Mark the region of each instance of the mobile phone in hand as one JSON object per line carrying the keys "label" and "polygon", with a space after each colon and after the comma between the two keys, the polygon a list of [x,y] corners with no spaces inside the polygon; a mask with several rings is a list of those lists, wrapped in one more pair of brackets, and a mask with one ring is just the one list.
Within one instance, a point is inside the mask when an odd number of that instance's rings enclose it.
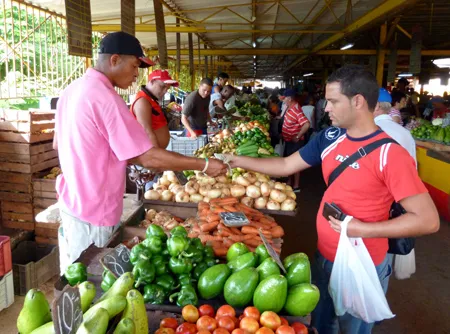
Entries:
{"label": "mobile phone in hand", "polygon": [[342,221],[344,220],[346,216],[336,204],[332,203],[331,204],[326,202],[325,201],[322,215],[328,220],[329,220],[329,216],[331,216],[338,220]]}

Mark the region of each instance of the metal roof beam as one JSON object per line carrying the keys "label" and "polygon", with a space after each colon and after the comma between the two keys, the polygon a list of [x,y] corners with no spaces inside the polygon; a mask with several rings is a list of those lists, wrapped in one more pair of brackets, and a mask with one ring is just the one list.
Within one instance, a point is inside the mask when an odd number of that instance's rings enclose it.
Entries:
{"label": "metal roof beam", "polygon": [[[329,34],[342,33],[338,30],[292,30],[282,29],[278,30],[246,29],[214,29],[198,26],[179,27],[173,26],[166,26],[165,29],[166,33],[247,33],[253,33],[261,35],[288,34]],[[102,32],[114,32],[121,31],[120,24],[96,24],[92,26],[92,30]],[[136,24],[136,32],[157,32],[156,25],[150,24]]]}

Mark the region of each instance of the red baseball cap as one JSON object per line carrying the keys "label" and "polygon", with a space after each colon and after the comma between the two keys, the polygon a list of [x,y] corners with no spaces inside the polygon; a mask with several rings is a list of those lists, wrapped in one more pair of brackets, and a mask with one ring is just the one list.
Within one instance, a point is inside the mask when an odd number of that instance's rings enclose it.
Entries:
{"label": "red baseball cap", "polygon": [[160,80],[164,82],[164,83],[174,87],[178,87],[179,85],[179,83],[175,80],[172,79],[167,70],[155,70],[149,75],[148,80]]}

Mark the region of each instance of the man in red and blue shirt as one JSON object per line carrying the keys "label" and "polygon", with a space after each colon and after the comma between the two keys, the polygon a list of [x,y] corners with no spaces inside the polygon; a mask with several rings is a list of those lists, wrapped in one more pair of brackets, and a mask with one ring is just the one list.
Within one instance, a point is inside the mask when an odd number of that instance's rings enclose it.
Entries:
{"label": "man in red and blue shirt", "polygon": [[[407,151],[398,144],[390,143],[382,146],[357,161],[347,168],[326,191],[323,197],[317,217],[318,248],[313,269],[313,282],[320,288],[321,298],[313,314],[313,326],[321,333],[370,333],[373,325],[347,314],[337,318],[328,289],[329,281],[339,241],[341,222],[330,216],[327,220],[322,214],[325,202],[334,202],[344,213],[354,217],[348,224],[348,237],[362,237],[376,268],[381,284],[386,292],[391,269],[387,255],[388,245],[388,238],[410,237],[434,233],[439,229],[439,217],[435,206],[417,173],[415,163]],[[368,144],[388,136],[374,124],[373,112],[378,100],[379,89],[375,77],[361,66],[349,65],[339,69],[329,77],[326,88],[327,105],[325,111],[329,114],[333,127],[323,130],[298,152],[284,158],[267,158],[258,160],[246,157],[233,157],[231,167],[240,167],[271,175],[289,175],[315,165],[321,164],[324,178],[327,182],[333,170],[354,153]],[[406,214],[394,219],[389,220],[389,210],[394,200],[405,208]]]}

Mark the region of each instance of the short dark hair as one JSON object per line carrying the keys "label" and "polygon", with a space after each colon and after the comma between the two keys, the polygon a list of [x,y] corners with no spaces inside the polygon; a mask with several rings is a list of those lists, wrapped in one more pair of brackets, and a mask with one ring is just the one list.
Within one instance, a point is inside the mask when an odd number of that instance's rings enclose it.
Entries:
{"label": "short dark hair", "polygon": [[219,80],[220,78],[225,79],[229,79],[229,75],[227,73],[223,72],[219,73],[218,76]]}
{"label": "short dark hair", "polygon": [[400,103],[401,99],[405,98],[406,100],[406,94],[400,91],[393,91],[391,95],[392,100],[391,104],[393,107],[396,103]]}
{"label": "short dark hair", "polygon": [[358,65],[345,65],[331,74],[326,83],[332,83],[336,82],[340,83],[341,93],[348,97],[349,99],[359,94],[363,96],[366,100],[370,111],[374,110],[378,101],[379,87],[375,76],[369,71],[362,66]]}
{"label": "short dark hair", "polygon": [[209,78],[205,77],[207,78],[203,78],[200,82],[200,86],[201,85],[205,84],[212,87],[213,85],[213,81]]}

